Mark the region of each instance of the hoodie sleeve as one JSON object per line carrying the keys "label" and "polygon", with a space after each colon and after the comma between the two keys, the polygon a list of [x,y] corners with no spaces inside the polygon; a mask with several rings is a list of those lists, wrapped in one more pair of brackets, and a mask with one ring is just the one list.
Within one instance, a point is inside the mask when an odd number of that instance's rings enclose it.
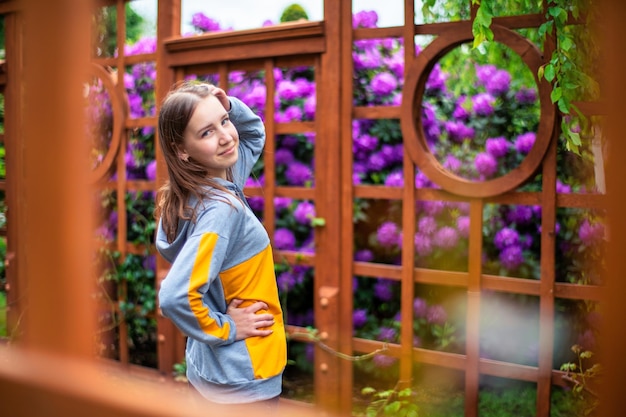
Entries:
{"label": "hoodie sleeve", "polygon": [[235,97],[229,97],[231,105],[231,109],[229,113],[231,121],[235,126],[239,134],[239,158],[234,168],[235,182],[239,187],[243,189],[246,181],[249,176],[254,165],[259,158],[264,148],[266,138],[264,125],[260,117],[253,112],[249,107],[240,100]]}
{"label": "hoodie sleeve", "polygon": [[206,295],[212,285],[220,285],[216,282],[227,252],[229,237],[236,226],[238,208],[234,208],[225,203],[213,204],[198,217],[194,231],[187,239],[173,263],[159,290],[159,304],[163,315],[168,318],[187,336],[206,344],[216,346],[235,342],[236,329],[231,317],[226,314],[226,300],[220,300],[222,312],[214,305],[212,310],[206,302]]}

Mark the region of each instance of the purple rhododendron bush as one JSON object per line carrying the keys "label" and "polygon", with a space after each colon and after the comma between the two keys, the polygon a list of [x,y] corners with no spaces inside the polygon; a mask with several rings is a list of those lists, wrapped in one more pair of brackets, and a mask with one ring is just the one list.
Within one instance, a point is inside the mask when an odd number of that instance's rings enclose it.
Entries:
{"label": "purple rhododendron bush", "polygon": [[[521,163],[534,145],[539,119],[538,91],[532,74],[518,56],[500,44],[488,54],[461,46],[444,56],[432,71],[425,87],[421,113],[425,140],[442,167],[460,177],[475,181],[486,181],[506,174]],[[528,280],[540,280],[542,206],[538,205],[511,205],[487,202],[484,209],[482,273]],[[480,357],[537,366],[539,337],[539,297],[485,291],[482,295]],[[469,202],[460,198],[456,201],[417,201],[415,207],[416,223],[414,263],[416,267],[449,271],[468,271]],[[555,281],[574,284],[600,284],[605,236],[603,213],[597,209],[557,208]],[[404,148],[399,119],[356,119],[352,121],[353,185],[403,187],[405,183],[403,161]],[[404,44],[399,38],[356,40],[353,49],[354,106],[400,106],[404,81]],[[465,336],[466,290],[417,284],[413,304],[413,346],[464,354]],[[401,201],[355,198],[354,203],[354,261],[400,265],[403,239]],[[389,279],[353,276],[354,305],[352,334],[356,337],[399,344],[400,326],[400,283]],[[570,347],[575,344],[593,352],[599,317],[594,302],[556,299],[554,367],[573,359]],[[316,83],[313,67],[275,68],[275,122],[315,121]],[[314,148],[320,138],[311,133],[277,135],[274,154],[264,154],[275,159],[277,186],[315,187]],[[313,234],[316,218],[314,201],[275,197],[275,249],[315,254]],[[117,199],[125,198],[129,242],[150,245],[154,229],[154,193],[146,192],[128,193],[123,197],[110,190],[101,197],[106,216],[98,233],[107,242],[117,238]],[[290,265],[278,258],[276,274],[288,324],[314,328],[313,299],[314,268]],[[577,155],[567,151],[563,140],[558,144],[556,193],[562,194],[603,192],[594,179],[595,162],[591,154]],[[155,116],[155,63],[150,62],[133,65],[122,72],[132,118]],[[134,128],[125,144],[126,179],[155,181],[154,128]],[[266,91],[264,72],[230,72],[227,92],[239,98],[264,118]],[[138,305],[147,310],[154,309],[154,293],[141,286],[128,285],[124,310],[135,324],[130,330],[138,345],[152,341],[155,324],[136,313]],[[113,269],[108,279],[119,281],[130,270],[146,283],[154,279],[154,255],[130,255],[122,262],[111,258]],[[397,360],[379,353],[370,360],[354,362],[358,372],[377,377],[397,378]],[[96,82],[90,89],[92,117],[106,127],[112,123],[106,93]],[[313,344],[292,343],[289,354],[298,370],[312,372]],[[192,22],[198,32],[224,30],[217,21],[197,13]],[[353,27],[376,28],[377,13],[364,11],[353,15]],[[155,51],[155,39],[145,38],[125,49],[128,55]],[[542,177],[540,172],[516,190],[523,192],[542,191]],[[440,188],[416,168],[414,180],[417,188]],[[260,160],[247,186],[254,187],[266,183]],[[261,220],[264,215],[264,198],[250,196],[249,203]],[[94,151],[95,164],[110,141],[105,127],[100,132],[102,145]],[[218,74],[200,74],[189,77],[218,83]],[[417,54],[427,45],[418,45]]]}

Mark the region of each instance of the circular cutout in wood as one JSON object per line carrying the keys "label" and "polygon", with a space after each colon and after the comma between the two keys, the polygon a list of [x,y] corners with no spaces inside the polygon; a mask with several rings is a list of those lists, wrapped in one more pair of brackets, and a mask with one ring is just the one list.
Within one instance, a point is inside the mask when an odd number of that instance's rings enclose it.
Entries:
{"label": "circular cutout in wood", "polygon": [[118,96],[111,74],[102,67],[95,64],[91,67],[90,79],[85,84],[86,115],[87,135],[91,144],[89,157],[91,162],[92,174],[92,181],[96,182],[104,178],[106,174],[114,169],[113,164],[120,145],[124,119],[124,108],[123,99]]}
{"label": "circular cutout in wood", "polygon": [[409,65],[403,92],[403,100],[401,112],[401,124],[405,147],[408,154],[417,167],[434,182],[442,188],[452,193],[468,197],[488,197],[498,195],[514,189],[527,180],[536,172],[544,157],[552,137],[555,121],[555,108],[550,99],[551,85],[544,80],[539,80],[537,76],[539,68],[543,63],[542,55],[536,46],[519,34],[501,26],[493,25],[494,41],[505,45],[518,55],[534,75],[539,93],[540,111],[539,121],[534,144],[522,162],[502,176],[478,182],[459,176],[445,168],[433,154],[427,142],[424,132],[422,116],[422,104],[426,83],[433,68],[442,57],[459,45],[473,41],[470,23],[457,26],[442,34],[424,49]]}

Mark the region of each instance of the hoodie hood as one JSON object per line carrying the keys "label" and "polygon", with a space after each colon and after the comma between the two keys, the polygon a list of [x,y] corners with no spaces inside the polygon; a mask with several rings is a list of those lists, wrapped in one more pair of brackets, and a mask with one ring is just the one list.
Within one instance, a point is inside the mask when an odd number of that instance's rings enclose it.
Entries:
{"label": "hoodie hood", "polygon": [[[193,224],[191,220],[180,220],[177,229],[177,234],[173,242],[168,242],[166,234],[162,226],[162,220],[159,220],[158,229],[156,239],[156,247],[159,252],[168,262],[172,263],[180,252],[193,228]],[[241,189],[235,184],[229,181],[219,178],[215,178],[216,182],[230,191],[242,200],[244,204],[248,205],[247,201]],[[192,195],[190,202],[190,206],[193,207],[196,205],[196,198]],[[198,211],[202,211],[202,207],[198,207]]]}

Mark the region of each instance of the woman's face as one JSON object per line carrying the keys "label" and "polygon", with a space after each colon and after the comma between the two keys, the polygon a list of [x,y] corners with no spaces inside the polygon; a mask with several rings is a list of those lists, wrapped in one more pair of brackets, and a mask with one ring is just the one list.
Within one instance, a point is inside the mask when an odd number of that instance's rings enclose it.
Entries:
{"label": "woman's face", "polygon": [[179,157],[184,160],[190,158],[205,167],[210,176],[226,179],[227,168],[231,167],[238,160],[238,148],[239,138],[237,130],[230,120],[227,112],[215,96],[209,95],[198,103],[184,132],[183,148],[179,150]]}

